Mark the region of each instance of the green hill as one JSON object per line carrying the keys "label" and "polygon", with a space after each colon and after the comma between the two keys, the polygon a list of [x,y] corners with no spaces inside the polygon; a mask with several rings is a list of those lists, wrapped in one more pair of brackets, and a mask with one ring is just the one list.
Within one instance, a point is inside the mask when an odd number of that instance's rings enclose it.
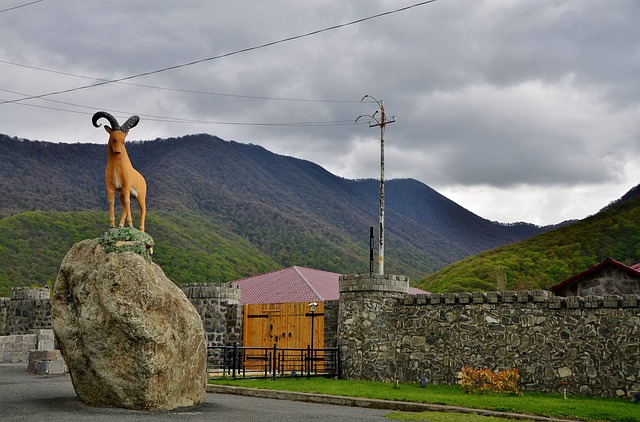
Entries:
{"label": "green hill", "polygon": [[[226,141],[209,135],[190,135],[185,137],[127,143],[127,150],[135,167],[145,176],[148,186],[146,230],[156,241],[154,261],[161,265],[168,277],[178,284],[193,282],[223,282],[291,265],[305,266],[341,273],[361,273],[369,270],[369,227],[378,225],[379,182],[373,179],[351,180],[337,177],[312,162],[274,154],[259,146]],[[108,229],[108,211],[104,181],[107,145],[85,144],[62,144],[23,140],[0,135],[0,235],[0,294],[6,295],[11,286],[40,285],[55,280],[61,260],[75,242],[88,238],[97,238]],[[466,256],[519,240],[547,229],[533,226],[512,227],[489,221],[468,211],[416,180],[388,180],[385,187],[386,273],[406,275],[416,280]]]}
{"label": "green hill", "polygon": [[510,245],[503,246],[471,256],[448,266],[434,274],[428,276],[419,283],[419,287],[432,292],[448,292],[492,290],[547,289],[605,259],[611,257],[628,265],[634,264],[640,261],[640,198],[635,197],[624,201],[618,201],[592,216],[568,226],[559,228]]}
{"label": "green hill", "polygon": [[[183,283],[194,282],[229,281],[250,274],[264,272],[280,268],[278,264],[245,240],[228,232],[222,236],[214,224],[193,214],[177,219],[173,216],[155,214],[148,219],[154,227],[154,238],[156,242],[153,259],[165,272]],[[94,211],[64,212],[51,211],[31,211],[0,219],[0,260],[3,269],[0,278],[0,295],[8,295],[10,287],[18,285],[40,285],[53,283],[62,259],[72,245],[84,239],[97,237],[106,230],[104,223],[105,213]]]}

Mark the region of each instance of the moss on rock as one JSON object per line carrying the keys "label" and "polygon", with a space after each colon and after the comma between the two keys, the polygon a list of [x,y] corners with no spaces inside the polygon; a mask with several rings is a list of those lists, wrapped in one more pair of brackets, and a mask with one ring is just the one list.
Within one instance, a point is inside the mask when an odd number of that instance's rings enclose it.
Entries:
{"label": "moss on rock", "polygon": [[116,227],[110,229],[99,238],[99,243],[107,253],[131,251],[143,256],[147,261],[151,261],[151,256],[153,252],[154,241],[151,236],[132,227]]}

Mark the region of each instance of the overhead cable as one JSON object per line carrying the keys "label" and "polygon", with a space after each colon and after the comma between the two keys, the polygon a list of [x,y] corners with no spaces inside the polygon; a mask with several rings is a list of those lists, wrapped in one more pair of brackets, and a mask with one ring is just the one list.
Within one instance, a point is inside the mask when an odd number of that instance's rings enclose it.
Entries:
{"label": "overhead cable", "polygon": [[302,34],[285,38],[278,40],[234,51],[181,64],[166,67],[120,78],[108,80],[102,80],[96,83],[52,92],[9,100],[1,101],[0,104],[14,103],[32,99],[37,99],[54,95],[62,94],[100,86],[112,83],[120,82],[186,67],[239,54],[256,50],[299,39],[319,34],[325,32],[346,27],[377,18],[393,14],[438,1],[436,0],[428,0],[410,5],[345,23],[332,26]]}
{"label": "overhead cable", "polygon": [[43,1],[45,0],[36,0],[34,1],[20,5],[0,10],[0,14],[1,13],[13,10],[24,7],[29,6]]}

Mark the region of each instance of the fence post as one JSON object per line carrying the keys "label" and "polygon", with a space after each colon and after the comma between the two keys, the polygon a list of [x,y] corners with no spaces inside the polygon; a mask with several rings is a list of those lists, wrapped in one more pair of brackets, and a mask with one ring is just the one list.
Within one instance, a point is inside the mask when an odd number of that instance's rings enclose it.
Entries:
{"label": "fence post", "polygon": [[337,375],[338,379],[341,379],[342,377],[341,356],[340,348],[339,348],[336,349],[337,370]]}
{"label": "fence post", "polygon": [[236,379],[236,370],[237,358],[236,360],[237,352],[237,344],[235,341],[233,344],[232,367],[233,367],[232,372],[232,378],[235,379]]}
{"label": "fence post", "polygon": [[272,364],[272,377],[275,381],[276,376],[277,364],[277,343],[274,343],[273,349]]}
{"label": "fence post", "polygon": [[311,375],[311,367],[312,363],[311,358],[311,346],[309,345],[307,345],[307,378],[310,379]]}

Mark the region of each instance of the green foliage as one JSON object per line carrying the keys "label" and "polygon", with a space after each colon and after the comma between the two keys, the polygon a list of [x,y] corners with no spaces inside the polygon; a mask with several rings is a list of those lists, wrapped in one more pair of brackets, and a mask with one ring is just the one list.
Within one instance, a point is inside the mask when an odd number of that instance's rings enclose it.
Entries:
{"label": "green foliage", "polygon": [[[178,284],[193,282],[223,282],[287,266],[300,265],[341,273],[363,273],[369,271],[368,228],[378,224],[379,188],[377,180],[348,180],[336,177],[311,162],[273,154],[258,146],[229,142],[207,135],[194,135],[173,139],[128,143],[127,150],[135,167],[148,179],[147,230],[157,242],[153,259]],[[640,254],[638,225],[628,206],[632,199],[611,205],[610,209],[587,220],[589,229],[578,231],[571,226],[555,230],[532,241],[482,252],[547,229],[525,224],[502,225],[479,218],[416,180],[405,179],[386,182],[386,273],[408,275],[413,281],[432,273],[421,286],[435,292],[547,287],[609,256],[632,264]],[[52,143],[21,140],[0,135],[0,284],[0,294],[7,295],[11,286],[53,283],[62,258],[74,243],[87,238],[96,238],[107,230],[107,203],[104,185],[105,145]],[[472,257],[433,275],[436,269],[478,253]],[[139,220],[134,204],[134,222]]]}
{"label": "green foliage", "polygon": [[124,227],[122,228],[116,227],[110,229],[99,238],[99,242],[107,253],[113,253],[129,251],[139,254],[148,261],[151,261],[151,255],[153,252],[153,247],[155,243],[149,235],[131,227]]}
{"label": "green foliage", "polygon": [[[157,243],[153,259],[175,283],[227,281],[286,266],[297,265],[341,273],[362,273],[369,271],[368,228],[378,224],[379,188],[377,180],[348,180],[337,177],[311,162],[274,154],[258,146],[229,142],[207,135],[191,135],[173,139],[126,143],[128,153],[136,169],[145,176],[148,186],[147,204],[149,211],[146,227]],[[106,144],[60,144],[22,140],[0,135],[0,226],[7,231],[0,231],[0,292],[7,295],[9,287],[17,285],[40,285],[55,280],[61,260],[74,242],[99,236],[106,230],[107,206],[104,178]],[[415,280],[467,255],[519,239],[509,229],[476,216],[416,180],[389,180],[386,185],[386,272],[406,275]],[[134,222],[139,221],[138,207],[133,204]]]}
{"label": "green foliage", "polygon": [[[197,282],[224,282],[276,269],[280,266],[243,239],[231,234],[220,235],[214,224],[194,214],[178,221],[172,216],[151,215],[146,229],[152,230],[157,241],[154,248],[153,261],[162,267],[166,275],[177,284]],[[74,244],[82,240],[101,237],[108,228],[108,212],[27,212],[0,220],[0,296],[9,296],[11,286],[40,286],[53,283],[65,254]],[[114,231],[133,232],[141,232],[127,228]]]}
{"label": "green foliage", "polygon": [[[106,229],[99,221],[104,221],[104,213],[87,212],[78,212],[68,213],[35,211],[20,214],[0,219],[0,295],[9,296],[11,286],[42,286],[55,280],[61,262],[67,252],[73,244],[90,237],[94,237]],[[93,232],[93,236],[87,236]]]}
{"label": "green foliage", "polygon": [[498,290],[498,284],[501,290],[536,289],[547,289],[609,257],[630,265],[640,262],[640,199],[636,198],[628,201],[618,203],[595,215],[567,226],[558,228],[523,241],[493,249],[461,260],[422,280],[419,285],[423,289],[434,292],[445,292],[487,290]]}
{"label": "green foliage", "polygon": [[165,212],[149,216],[147,226],[150,233],[152,232],[156,241],[153,258],[154,262],[161,266],[169,278],[178,284],[201,282],[212,282],[219,283],[231,281],[250,275],[271,271],[280,268],[280,265],[245,239],[221,229],[214,223],[200,215],[186,211],[178,215]]}

